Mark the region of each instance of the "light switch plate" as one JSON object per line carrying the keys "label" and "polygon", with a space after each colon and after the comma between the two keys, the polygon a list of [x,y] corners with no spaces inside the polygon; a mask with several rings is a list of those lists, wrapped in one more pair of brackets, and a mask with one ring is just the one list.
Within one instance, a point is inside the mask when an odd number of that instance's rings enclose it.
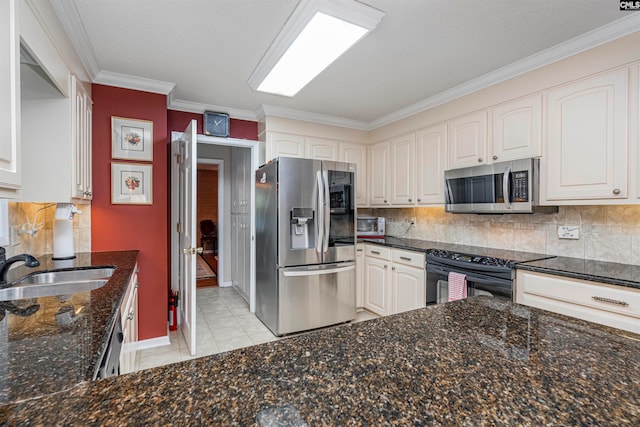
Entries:
{"label": "light switch plate", "polygon": [[577,226],[559,226],[558,229],[558,237],[561,239],[572,239],[576,240],[579,239],[579,227]]}

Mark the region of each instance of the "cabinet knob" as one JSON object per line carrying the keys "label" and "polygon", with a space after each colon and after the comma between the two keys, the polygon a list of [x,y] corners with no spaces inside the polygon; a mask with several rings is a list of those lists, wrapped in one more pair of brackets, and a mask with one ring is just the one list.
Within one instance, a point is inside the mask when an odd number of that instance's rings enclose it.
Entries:
{"label": "cabinet knob", "polygon": [[387,200],[383,200],[383,201],[386,205],[387,201]]}
{"label": "cabinet knob", "polygon": [[498,158],[499,157],[495,155],[491,158],[494,160],[497,160]]}
{"label": "cabinet knob", "polygon": [[133,310],[127,315],[127,319],[129,320],[133,320],[134,316],[134,314],[135,314]]}
{"label": "cabinet knob", "polygon": [[394,267],[393,265],[392,270],[396,271],[394,270],[396,269],[395,266]]}
{"label": "cabinet knob", "polygon": [[409,197],[408,202],[412,202],[412,199],[410,198]]}
{"label": "cabinet knob", "polygon": [[618,195],[620,194],[620,189],[616,188],[614,189],[613,190],[613,194]]}
{"label": "cabinet knob", "polygon": [[418,197],[417,202],[421,202],[421,199],[419,198]]}
{"label": "cabinet knob", "polygon": [[483,162],[483,158],[478,158],[478,163],[482,163]]}
{"label": "cabinet knob", "polygon": [[83,195],[84,193],[84,195],[89,197],[92,196],[92,192],[88,191],[84,191]]}
{"label": "cabinet knob", "polygon": [[384,268],[387,269],[388,267],[387,263],[386,265],[385,263]]}

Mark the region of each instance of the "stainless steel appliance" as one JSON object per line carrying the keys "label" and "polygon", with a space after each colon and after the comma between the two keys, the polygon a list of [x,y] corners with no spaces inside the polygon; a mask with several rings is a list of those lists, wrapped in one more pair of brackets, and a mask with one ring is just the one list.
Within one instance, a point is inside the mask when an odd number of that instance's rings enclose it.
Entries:
{"label": "stainless steel appliance", "polygon": [[385,235],[385,224],[386,222],[384,217],[362,216],[357,216],[357,236],[360,237],[367,237],[365,238],[378,237],[383,238]]}
{"label": "stainless steel appliance", "polygon": [[511,161],[445,171],[445,211],[453,213],[553,213],[558,211],[557,206],[539,206],[539,159],[523,159]]}
{"label": "stainless steel appliance", "polygon": [[356,319],[355,272],[355,165],[348,163],[279,157],[256,170],[256,315],[276,336],[321,327]]}
{"label": "stainless steel appliance", "polygon": [[502,297],[513,300],[514,265],[519,262],[523,262],[549,258],[551,256],[529,253],[523,253],[509,252],[509,258],[501,258],[485,254],[470,254],[453,251],[441,250],[433,250],[427,254],[426,263],[427,276],[426,303],[430,304],[447,302],[449,293],[448,284],[449,273],[454,272],[466,275],[467,287],[467,296],[488,295]]}

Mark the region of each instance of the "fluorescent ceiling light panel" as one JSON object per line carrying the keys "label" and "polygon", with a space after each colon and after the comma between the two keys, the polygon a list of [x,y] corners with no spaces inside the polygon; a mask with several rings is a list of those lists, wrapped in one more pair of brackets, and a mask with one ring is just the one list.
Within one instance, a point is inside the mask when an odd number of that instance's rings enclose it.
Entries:
{"label": "fluorescent ceiling light panel", "polygon": [[377,25],[385,14],[353,0],[302,0],[251,76],[249,83],[254,90],[292,97],[308,83]]}

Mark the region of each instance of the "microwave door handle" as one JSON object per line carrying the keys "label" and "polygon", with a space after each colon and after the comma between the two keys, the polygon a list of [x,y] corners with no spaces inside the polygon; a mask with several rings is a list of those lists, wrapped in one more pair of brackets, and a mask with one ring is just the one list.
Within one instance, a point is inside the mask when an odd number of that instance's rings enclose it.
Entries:
{"label": "microwave door handle", "polygon": [[445,179],[445,203],[448,204],[453,204],[452,192],[450,187],[450,183],[449,180]]}
{"label": "microwave door handle", "polygon": [[316,221],[316,231],[317,239],[316,250],[319,254],[322,252],[324,236],[324,188],[322,178],[322,171],[317,171],[316,178],[316,188],[318,192],[317,199],[317,207],[318,217]]}
{"label": "microwave door handle", "polygon": [[505,207],[508,209],[512,208],[511,194],[510,190],[511,186],[512,174],[512,169],[510,166],[505,169],[503,177],[503,195]]}
{"label": "microwave door handle", "polygon": [[323,252],[325,253],[328,252],[329,239],[330,235],[330,192],[328,178],[328,171],[324,170],[322,173],[324,189],[326,198],[325,199],[324,213],[323,218],[324,222],[323,226],[324,230]]}

